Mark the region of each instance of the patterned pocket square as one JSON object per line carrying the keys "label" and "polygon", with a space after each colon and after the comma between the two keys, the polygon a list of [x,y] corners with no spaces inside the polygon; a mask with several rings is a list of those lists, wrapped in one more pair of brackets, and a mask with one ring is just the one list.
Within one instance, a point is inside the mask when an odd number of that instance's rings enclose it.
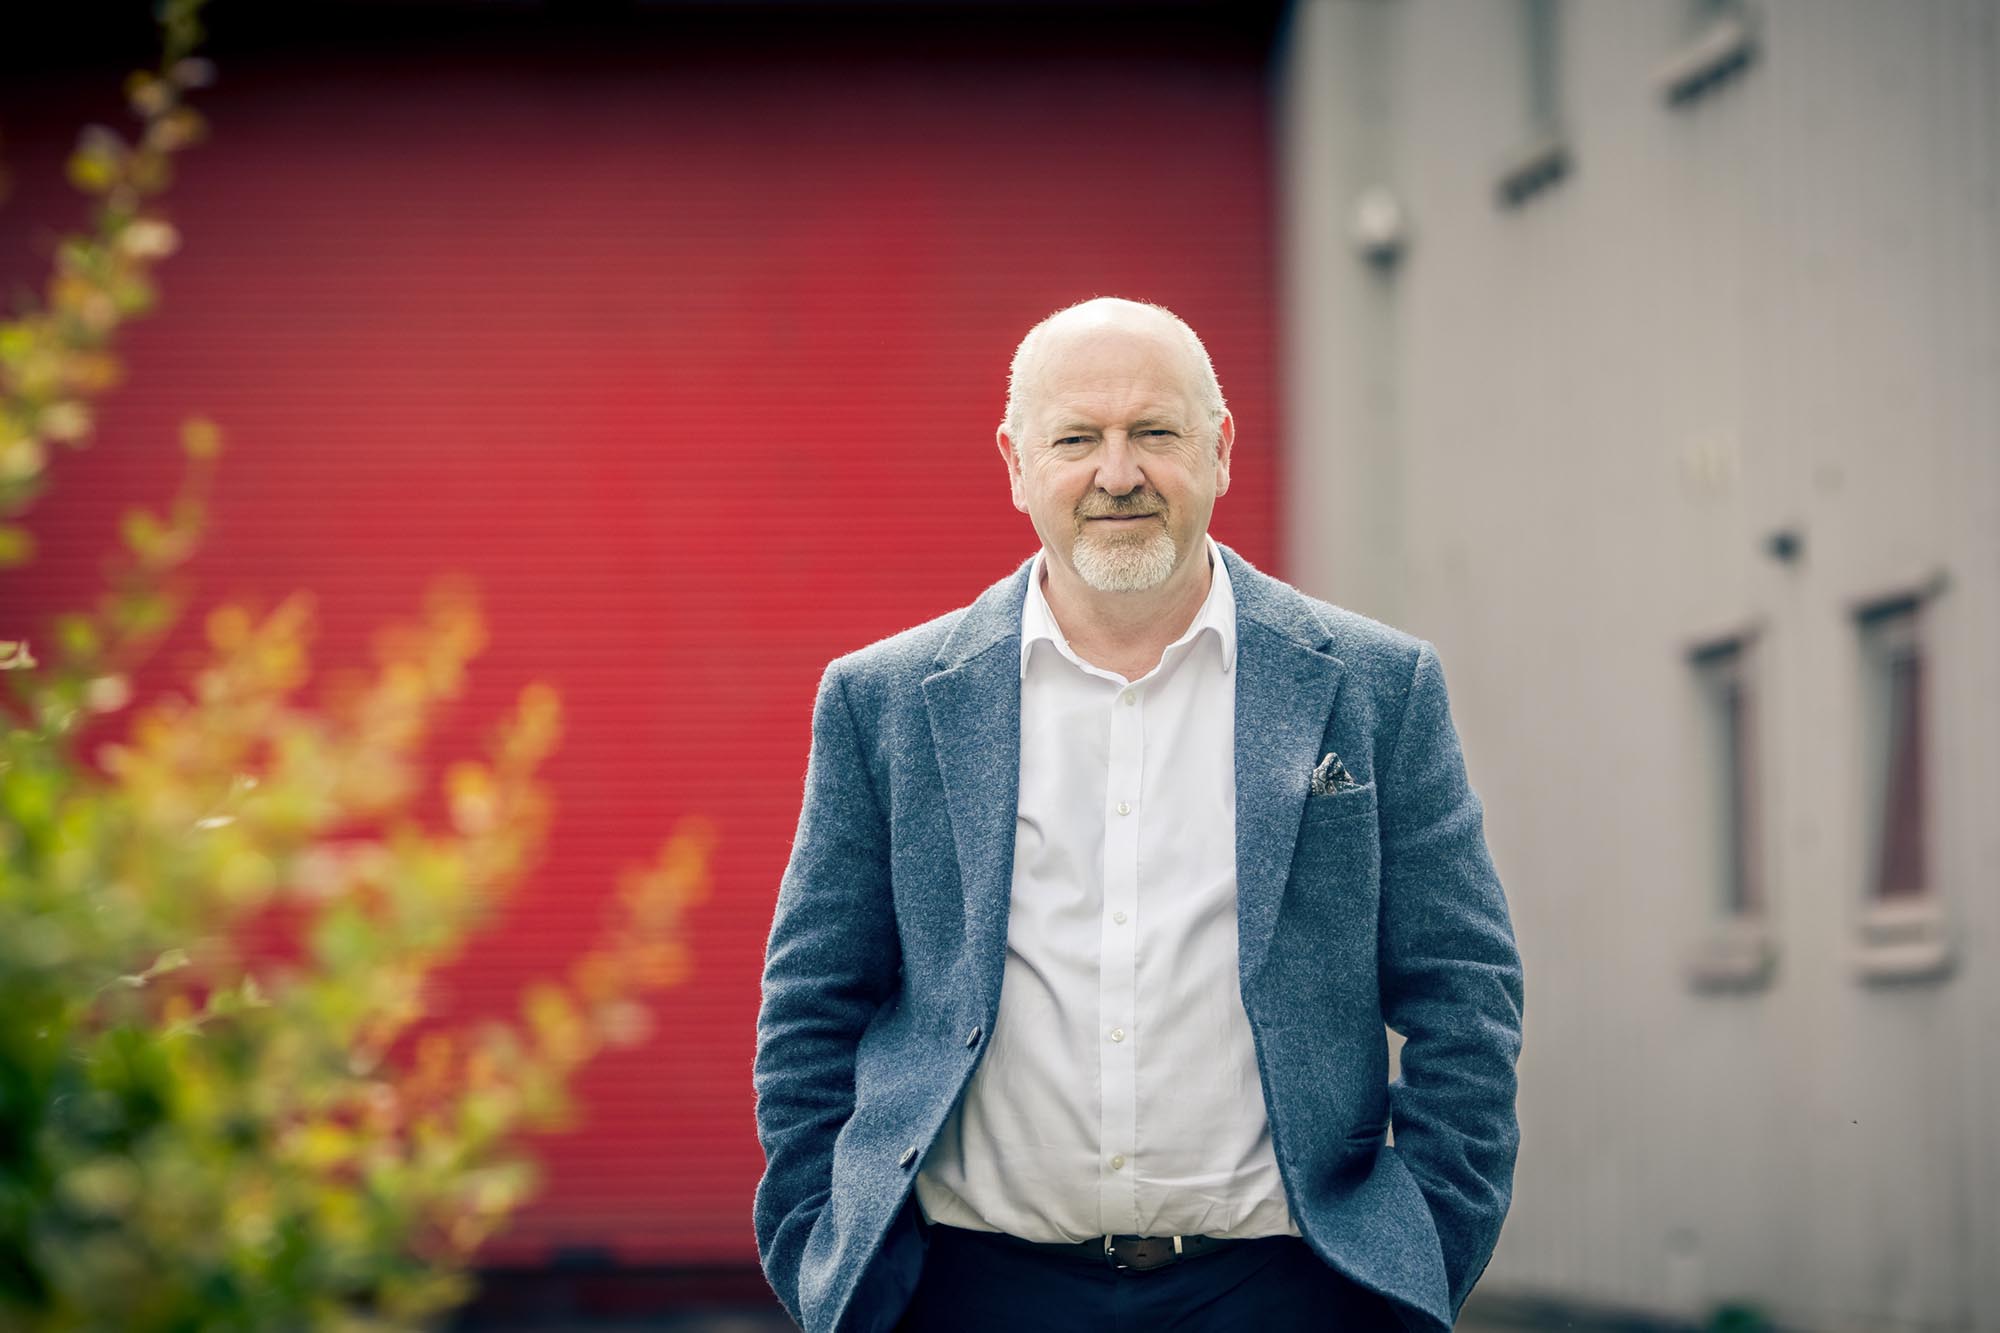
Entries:
{"label": "patterned pocket square", "polygon": [[1310,793],[1315,796],[1326,796],[1360,786],[1347,771],[1336,753],[1328,752],[1311,774]]}

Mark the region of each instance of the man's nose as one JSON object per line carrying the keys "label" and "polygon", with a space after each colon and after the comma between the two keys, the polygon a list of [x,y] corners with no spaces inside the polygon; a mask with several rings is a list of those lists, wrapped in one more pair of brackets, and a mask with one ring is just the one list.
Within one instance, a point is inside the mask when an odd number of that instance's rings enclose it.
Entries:
{"label": "man's nose", "polygon": [[1143,485],[1146,479],[1139,465],[1139,457],[1130,440],[1122,431],[1107,434],[1098,470],[1097,483],[1099,488],[1113,495],[1123,495]]}

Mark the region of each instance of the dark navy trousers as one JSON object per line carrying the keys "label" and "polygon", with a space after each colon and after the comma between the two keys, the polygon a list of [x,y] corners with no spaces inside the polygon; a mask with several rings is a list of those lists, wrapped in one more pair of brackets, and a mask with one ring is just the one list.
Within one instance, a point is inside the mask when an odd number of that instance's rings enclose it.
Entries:
{"label": "dark navy trousers", "polygon": [[1404,1326],[1386,1299],[1353,1283],[1318,1258],[1301,1239],[1288,1236],[1247,1240],[1218,1252],[1147,1272],[1121,1271],[1033,1251],[980,1232],[933,1225],[917,1290],[895,1333],[1308,1333],[1403,1333]]}

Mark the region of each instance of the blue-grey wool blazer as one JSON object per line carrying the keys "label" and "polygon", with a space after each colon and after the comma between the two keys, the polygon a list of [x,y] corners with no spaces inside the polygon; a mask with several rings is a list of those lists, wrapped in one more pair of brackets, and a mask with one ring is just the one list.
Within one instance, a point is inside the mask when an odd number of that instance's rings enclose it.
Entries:
{"label": "blue-grey wool blazer", "polygon": [[[1273,1144],[1292,1214],[1305,1240],[1326,1263],[1393,1301],[1409,1329],[1446,1330],[1490,1258],[1508,1205],[1519,1136],[1514,1102],[1523,1000],[1522,970],[1506,905],[1484,839],[1481,803],[1469,785],[1438,659],[1430,643],[1297,592],[1224,548],[1239,614],[1235,747],[1240,997],[1249,1017]],[[998,1011],[1009,910],[1018,774],[1020,616],[1029,563],[967,606],[832,662],[819,684],[800,820],[769,933],[754,1065],[758,1132],[768,1161],[754,1200],[754,1226],[764,1270],[785,1307],[808,1333],[881,1333],[899,1318],[917,1281],[926,1241],[912,1198],[915,1172],[981,1058]],[[1330,750],[1359,785],[1313,796],[1310,774]],[[1385,1024],[1404,1036],[1399,1080],[1389,1082]]]}

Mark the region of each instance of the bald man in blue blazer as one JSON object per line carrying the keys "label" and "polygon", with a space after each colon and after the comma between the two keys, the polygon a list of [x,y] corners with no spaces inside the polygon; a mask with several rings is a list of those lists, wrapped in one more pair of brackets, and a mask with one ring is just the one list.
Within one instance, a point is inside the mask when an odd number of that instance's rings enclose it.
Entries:
{"label": "bald man in blue blazer", "polygon": [[[943,1329],[1448,1329],[1491,1256],[1511,1197],[1523,990],[1520,959],[1431,643],[1290,589],[1206,536],[1214,500],[1226,490],[1234,424],[1194,331],[1162,308],[1102,298],[1061,311],[1032,330],[1016,354],[999,450],[1043,549],[968,606],[834,661],[819,682],[800,821],[769,934],[754,1074],[758,1129],[768,1162],[753,1208],[761,1260],[780,1301],[807,1333]],[[1177,880],[1185,859],[1152,853],[1139,822],[1160,809],[1210,811],[1225,874]],[[1088,802],[1030,818],[1042,793],[1116,786],[1121,740],[1175,757],[1141,802]],[[1195,1006],[1224,1038],[1173,1049],[1174,1015],[1144,968],[1162,954],[1214,982]],[[1146,1174],[1152,1158],[1097,1135],[1099,1107],[1109,1136],[1142,1122],[1196,1160],[1212,1138],[1226,1158],[1215,1171]],[[1069,917],[1034,910],[1052,894],[1125,924],[1113,849],[1133,847],[1134,934],[1087,924],[1075,940],[1048,939]],[[1143,907],[1170,894],[1221,894],[1223,935],[1173,940],[1135,932],[1195,918]],[[1099,981],[1124,977],[1134,1019],[1098,1027]],[[1131,705],[1148,690],[1183,692],[1157,726]],[[1133,1077],[1132,1050],[1150,1040],[1173,1076]],[[1201,847],[1203,817],[1176,813],[1172,847]],[[1203,807],[1195,787],[1219,770],[1234,799]],[[1399,1077],[1391,1083],[1386,1028],[1403,1035]],[[1047,1133],[995,1135],[1010,1113]],[[1088,855],[1049,855],[1059,837],[1075,838]],[[1195,794],[1171,806],[1181,774]]]}

